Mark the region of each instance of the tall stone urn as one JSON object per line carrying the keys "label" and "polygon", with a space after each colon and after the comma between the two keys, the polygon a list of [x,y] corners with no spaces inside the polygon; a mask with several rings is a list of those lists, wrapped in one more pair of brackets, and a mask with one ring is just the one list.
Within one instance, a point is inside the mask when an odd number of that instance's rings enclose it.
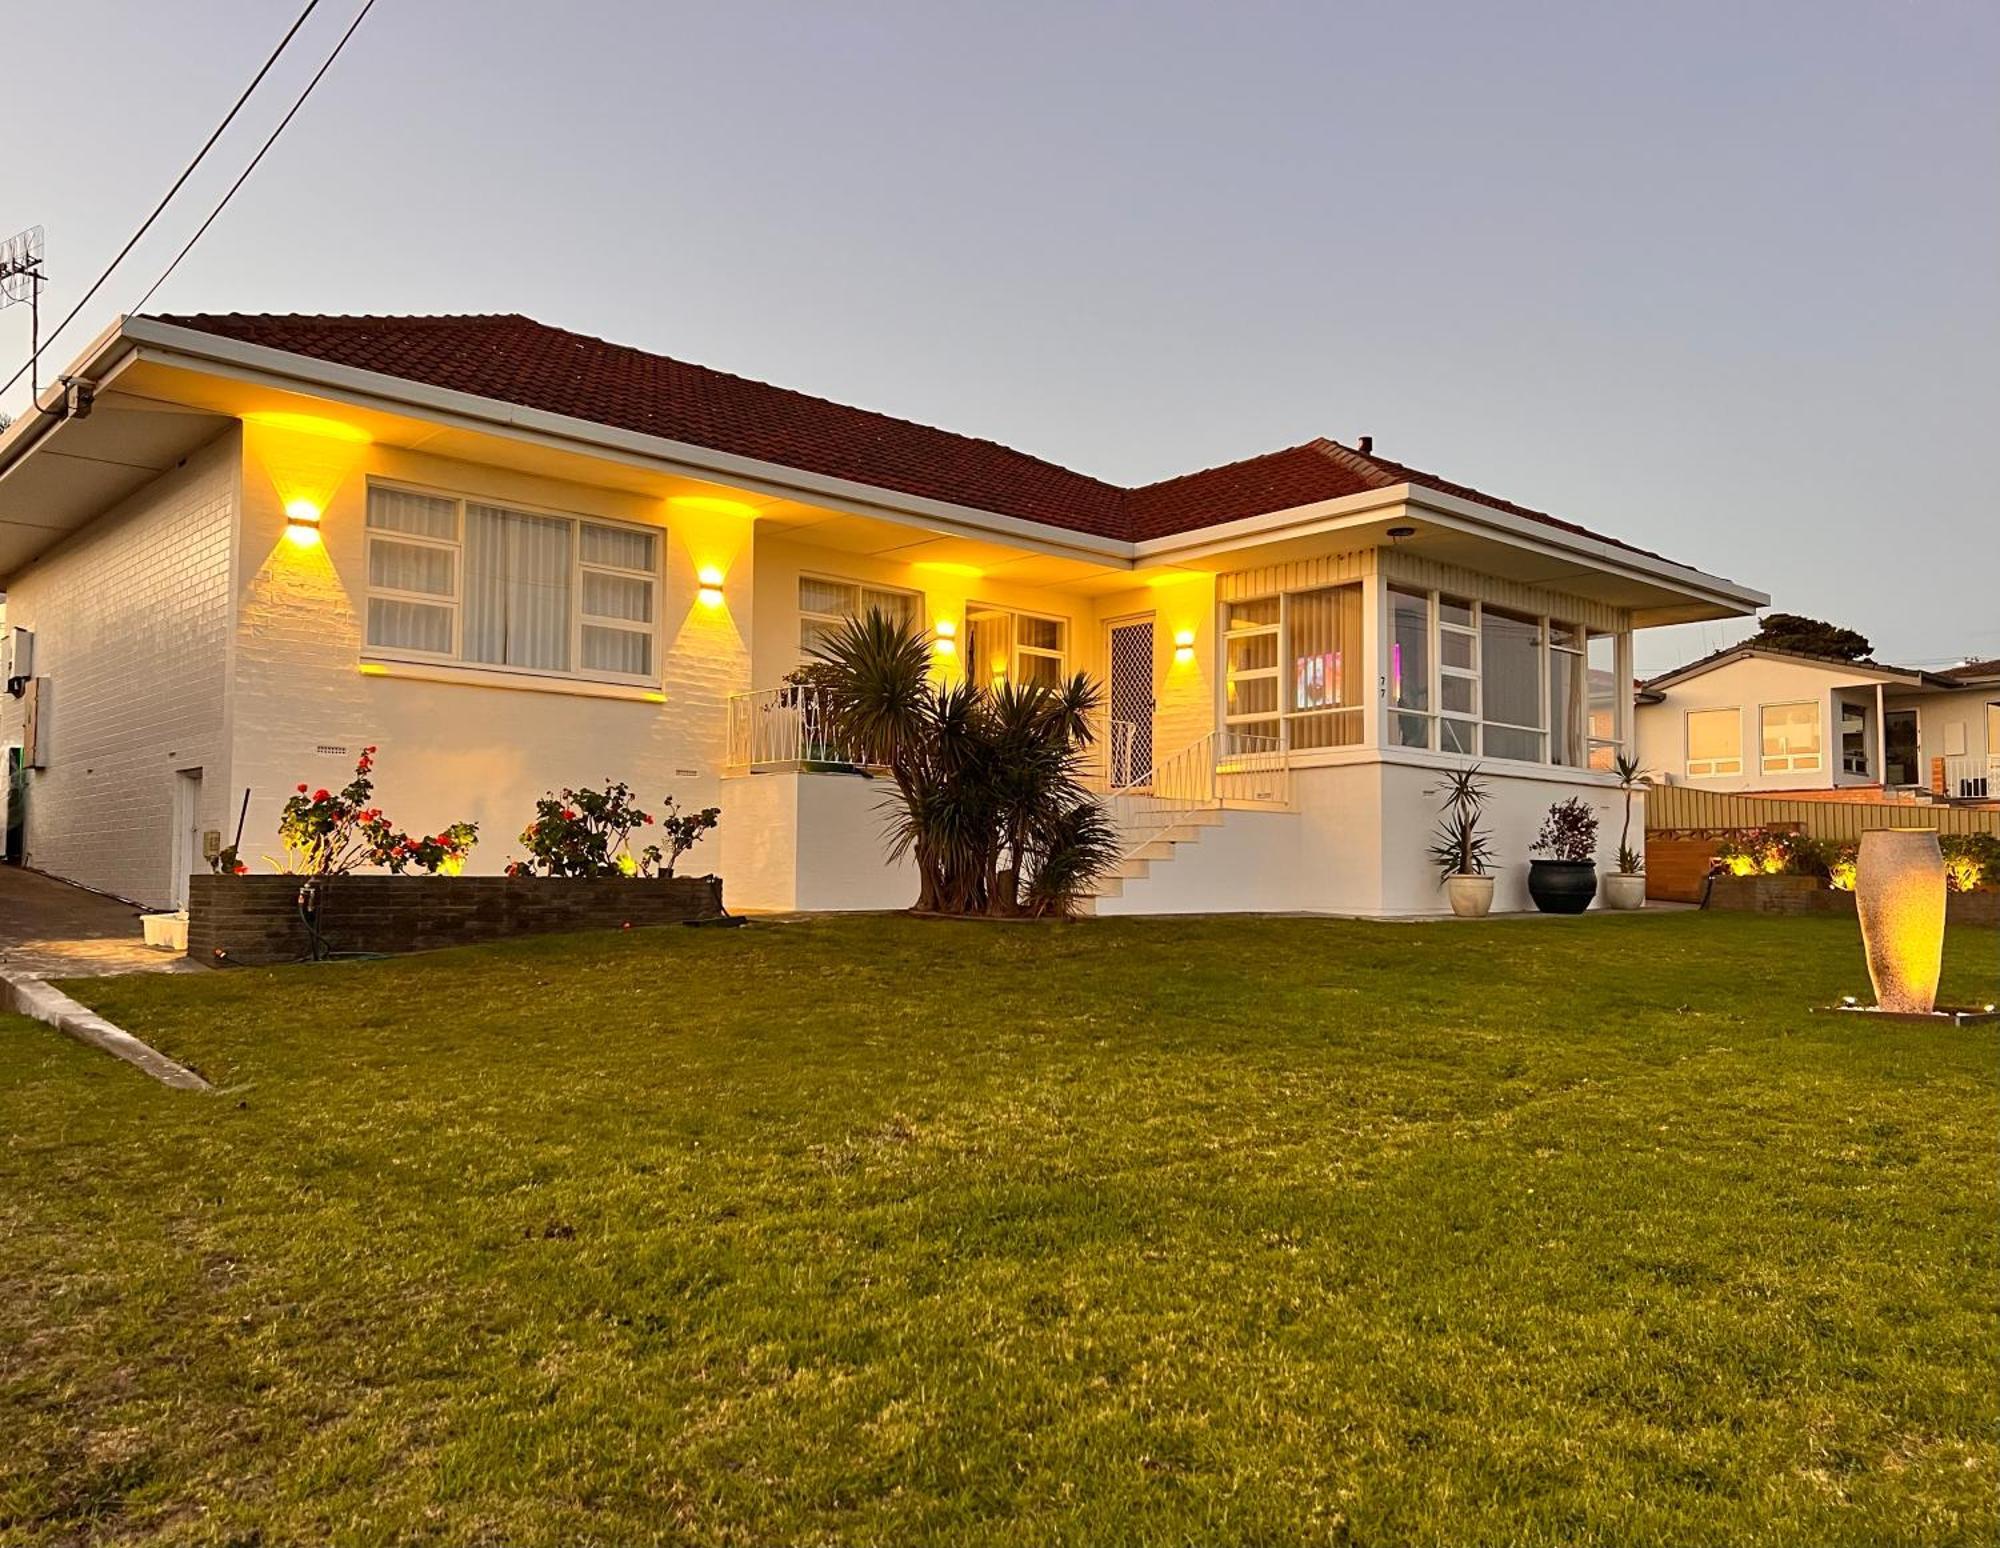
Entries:
{"label": "tall stone urn", "polygon": [[1887,829],[1866,831],[1860,841],[1856,878],[1856,896],[1867,961],[1879,1008],[1891,1012],[1927,1014],[1933,1011],[1941,967],[1946,905],[1946,873],[1936,831]]}

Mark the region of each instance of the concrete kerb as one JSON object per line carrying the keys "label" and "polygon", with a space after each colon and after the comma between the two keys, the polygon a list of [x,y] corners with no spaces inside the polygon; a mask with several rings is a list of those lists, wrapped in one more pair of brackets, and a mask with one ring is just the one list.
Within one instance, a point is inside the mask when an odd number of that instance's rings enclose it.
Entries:
{"label": "concrete kerb", "polygon": [[41,979],[10,973],[0,973],[0,1003],[10,1010],[51,1025],[69,1037],[124,1060],[165,1085],[182,1090],[211,1091],[215,1088],[200,1075],[173,1061]]}

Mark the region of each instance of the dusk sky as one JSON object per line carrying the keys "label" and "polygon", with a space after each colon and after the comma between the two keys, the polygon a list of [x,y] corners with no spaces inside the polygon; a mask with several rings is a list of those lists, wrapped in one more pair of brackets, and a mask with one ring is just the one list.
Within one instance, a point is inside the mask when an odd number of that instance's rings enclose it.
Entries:
{"label": "dusk sky", "polygon": [[[2000,654],[2000,514],[1990,467],[2000,412],[2000,7],[1988,1],[1510,4],[482,4],[381,0],[309,104],[149,311],[510,312],[1005,443],[1118,482],[1144,482],[1327,434],[1531,505],[1771,592],[1775,605],[1861,628],[1886,660],[1918,665]],[[11,6],[0,55],[9,151],[0,166],[0,226],[48,228],[45,329],[66,312],[180,170],[296,14],[295,0]],[[147,290],[330,48],[361,0],[327,0],[163,222],[44,360],[47,377]],[[1715,625],[1639,636],[1639,669],[1652,673],[1748,631]],[[1,380],[26,356],[28,315],[0,312]]]}

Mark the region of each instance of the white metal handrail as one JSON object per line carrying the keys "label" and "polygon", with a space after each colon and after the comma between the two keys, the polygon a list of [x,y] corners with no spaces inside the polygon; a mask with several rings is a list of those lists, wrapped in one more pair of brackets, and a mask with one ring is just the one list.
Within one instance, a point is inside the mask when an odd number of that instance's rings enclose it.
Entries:
{"label": "white metal handrail", "polygon": [[775,689],[732,695],[729,701],[726,762],[729,767],[739,769],[821,766],[860,768],[867,764],[835,729],[826,692],[812,685],[792,684]]}
{"label": "white metal handrail", "polygon": [[1985,799],[2000,798],[2000,753],[1948,755],[1943,756],[1943,795],[1955,799]]}
{"label": "white metal handrail", "polygon": [[1227,730],[1211,732],[1154,764],[1148,772],[1107,794],[1103,803],[1120,835],[1119,855],[1122,860],[1156,838],[1190,811],[1219,808],[1227,803],[1285,805],[1290,803],[1290,763],[1281,738]]}

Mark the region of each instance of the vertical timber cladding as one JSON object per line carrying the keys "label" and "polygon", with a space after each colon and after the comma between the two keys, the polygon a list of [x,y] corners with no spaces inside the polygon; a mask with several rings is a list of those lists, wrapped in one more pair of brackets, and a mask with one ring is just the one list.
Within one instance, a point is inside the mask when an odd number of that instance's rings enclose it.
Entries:
{"label": "vertical timber cladding", "polygon": [[1613,634],[1630,629],[1630,610],[1614,605],[1453,566],[1394,548],[1372,548],[1318,556],[1221,574],[1217,579],[1217,599],[1224,603],[1358,582],[1379,573],[1387,582],[1417,590],[1433,589],[1497,607],[1582,625],[1594,632]]}

